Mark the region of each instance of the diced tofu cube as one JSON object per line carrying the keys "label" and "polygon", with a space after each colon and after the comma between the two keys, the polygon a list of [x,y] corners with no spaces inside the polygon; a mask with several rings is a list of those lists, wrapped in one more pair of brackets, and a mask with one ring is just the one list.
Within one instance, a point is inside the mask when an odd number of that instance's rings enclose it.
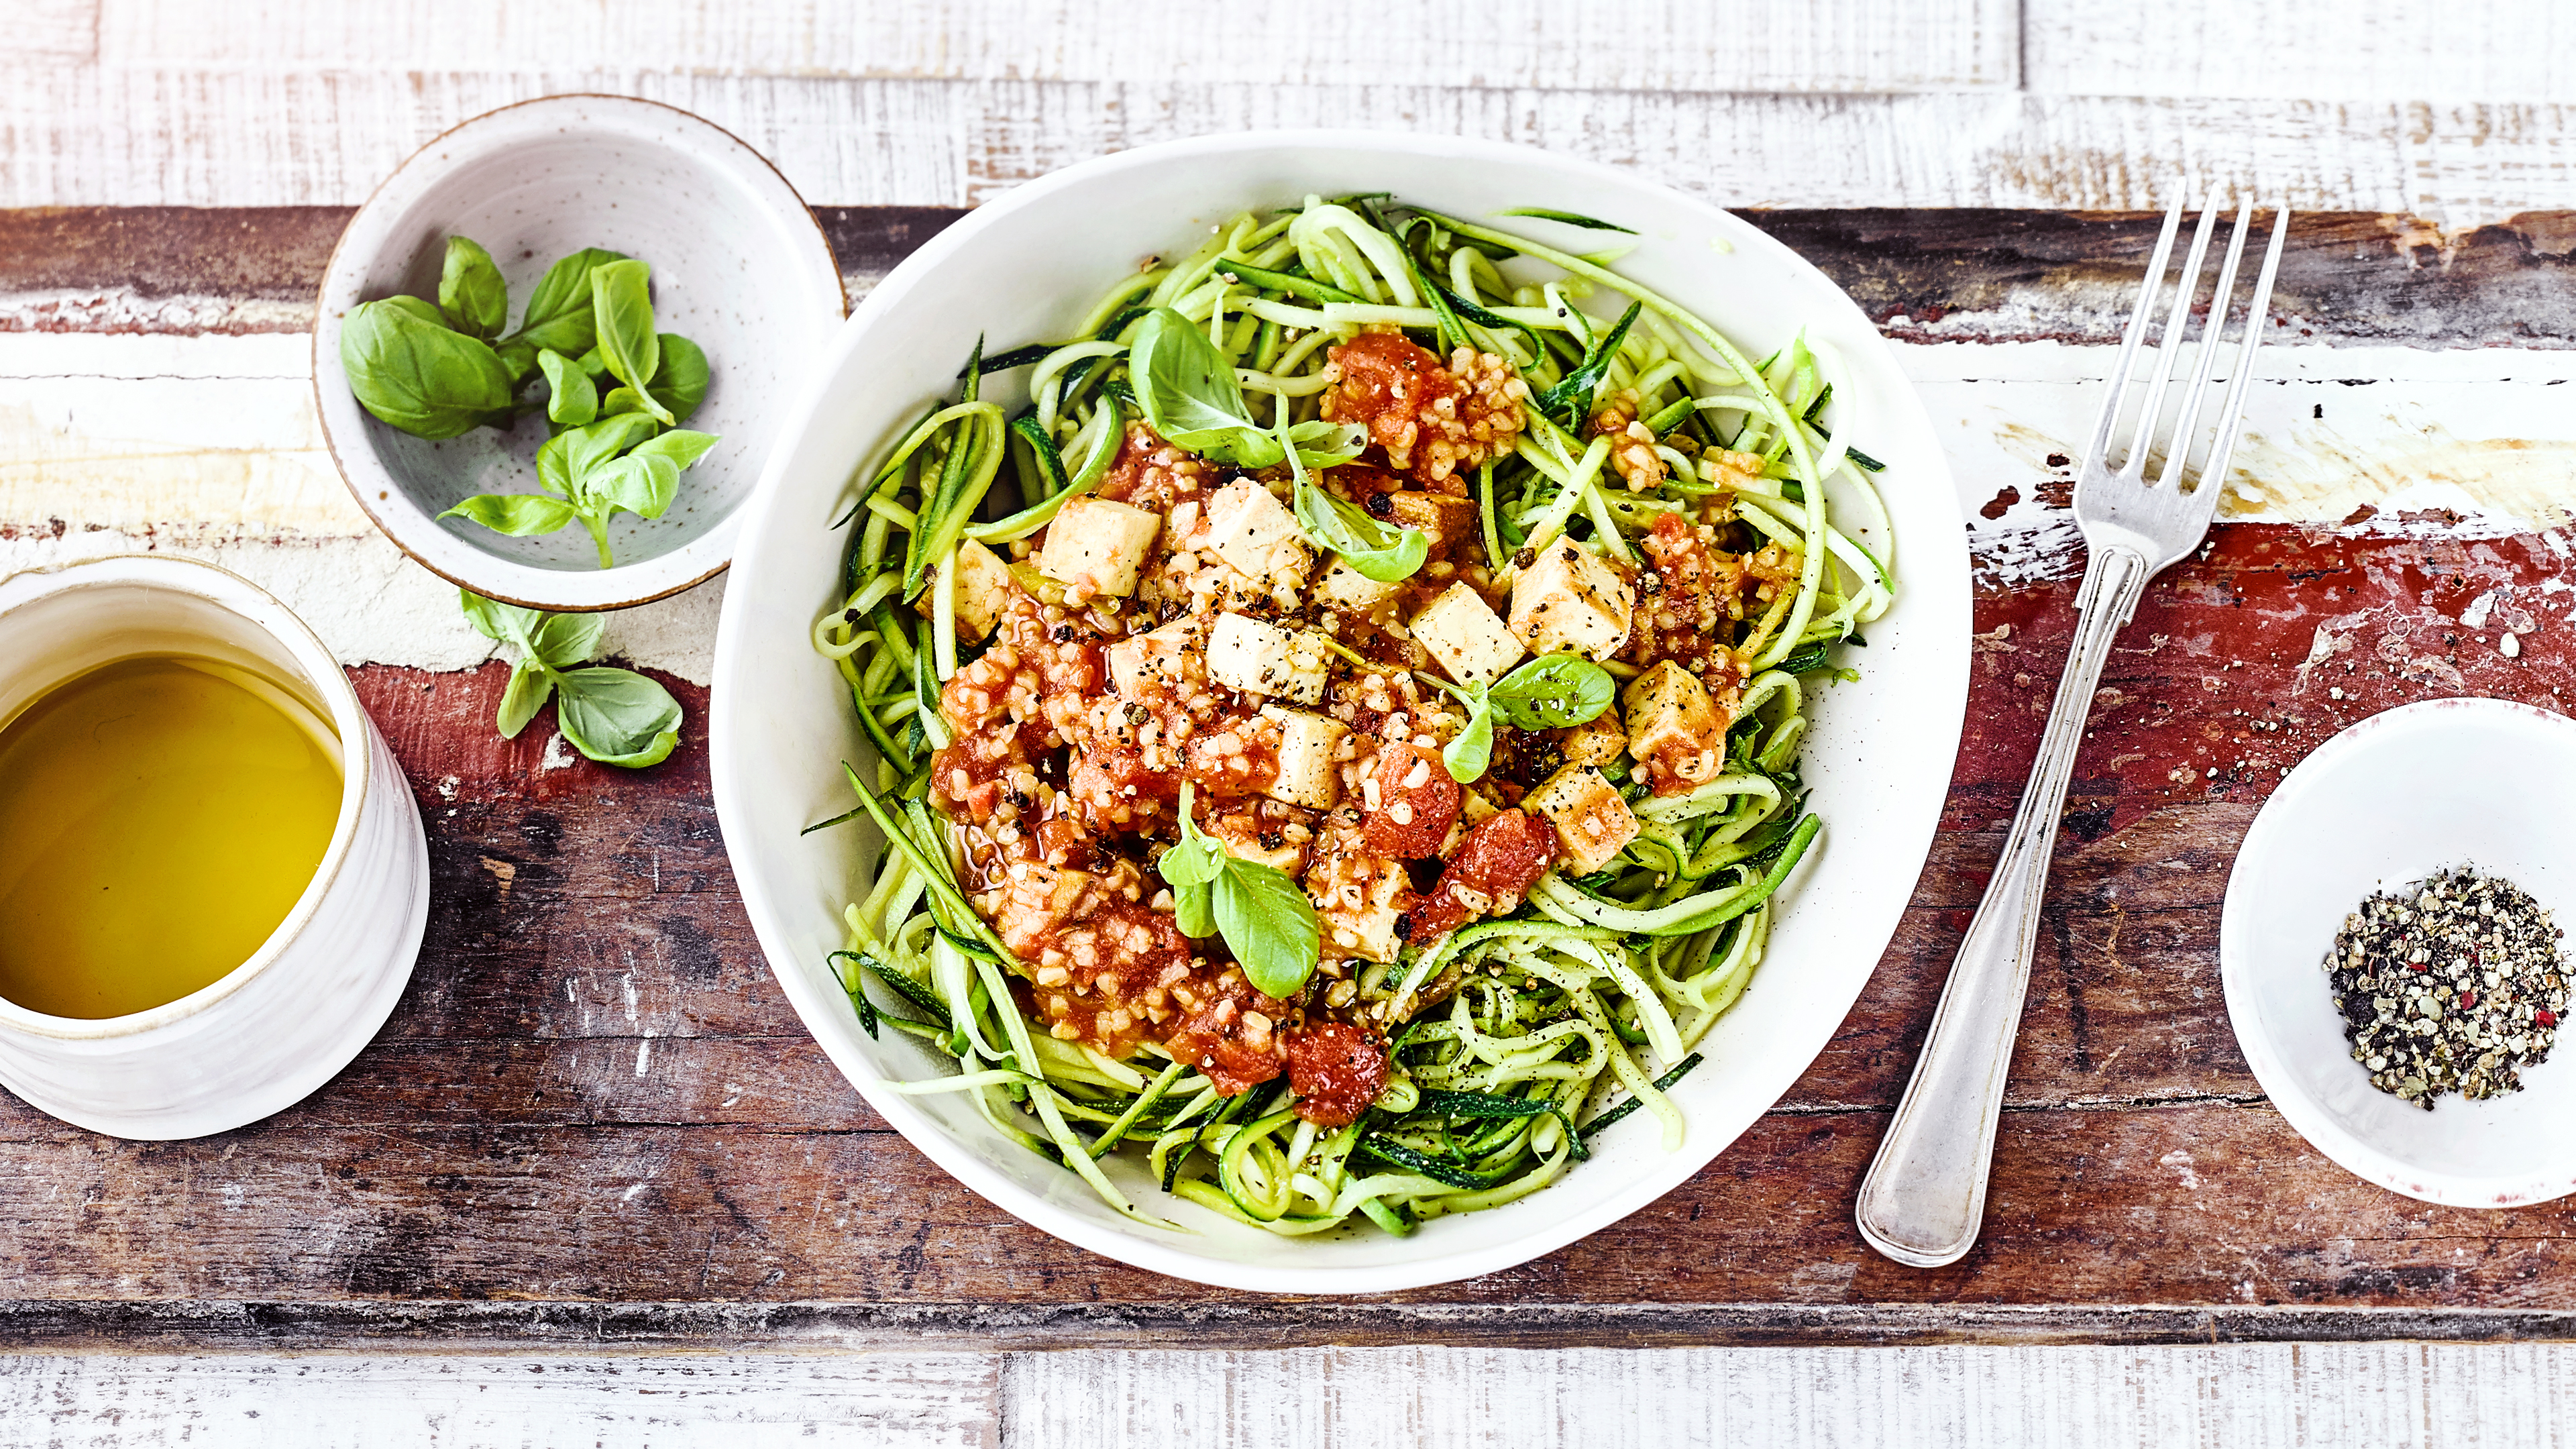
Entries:
{"label": "diced tofu cube", "polygon": [[[960,632],[967,638],[980,639],[991,633],[1009,599],[1014,585],[1007,565],[981,543],[969,540],[961,542],[955,555],[955,616]],[[937,589],[936,583],[917,598],[915,607],[926,616],[933,612]]]}
{"label": "diced tofu cube", "polygon": [[1478,527],[1478,506],[1473,500],[1453,495],[1418,491],[1395,491],[1388,494],[1386,521],[1395,525],[1419,529],[1427,535],[1429,545],[1435,553],[1445,545],[1471,535]]}
{"label": "diced tofu cube", "polygon": [[1404,943],[1396,928],[1399,918],[1419,903],[1404,865],[1345,840],[1341,848],[1324,853],[1302,883],[1318,908],[1323,954],[1328,957],[1358,957],[1381,962],[1395,962]]}
{"label": "diced tofu cube", "polygon": [[1576,651],[1596,660],[1608,659],[1627,641],[1634,604],[1634,589],[1613,565],[1570,540],[1561,539],[1547,547],[1529,567],[1519,572],[1513,586],[1509,627],[1537,654]]}
{"label": "diced tofu cube", "polygon": [[1277,767],[1275,781],[1265,791],[1271,798],[1313,809],[1330,809],[1337,802],[1340,777],[1337,748],[1348,728],[1340,722],[1302,710],[1267,704],[1261,711],[1262,717],[1278,725]]}
{"label": "diced tofu cube", "polygon": [[1160,528],[1162,519],[1156,513],[1115,501],[1085,497],[1067,502],[1051,525],[1037,567],[1047,577],[1097,596],[1126,597],[1134,592],[1147,551]]}
{"label": "diced tofu cube", "polygon": [[1401,583],[1382,583],[1367,577],[1337,556],[1314,587],[1314,599],[1319,606],[1374,618],[1397,597],[1403,587]]}
{"label": "diced tofu cube", "polygon": [[1411,633],[1456,682],[1492,682],[1517,664],[1525,654],[1523,645],[1476,592],[1465,583],[1455,583],[1412,619]]}
{"label": "diced tofu cube", "polygon": [[1132,701],[1146,699],[1151,692],[1186,696],[1207,681],[1205,645],[1208,631],[1203,616],[1188,616],[1112,643],[1105,652],[1112,679],[1119,697]]}
{"label": "diced tofu cube", "polygon": [[1638,822],[1622,797],[1596,768],[1575,766],[1563,767],[1524,799],[1523,806],[1551,821],[1565,856],[1577,873],[1586,874],[1599,870],[1617,856],[1638,833]]}
{"label": "diced tofu cube", "polygon": [[1659,794],[1679,793],[1716,777],[1724,756],[1726,721],[1699,678],[1676,662],[1667,659],[1628,684],[1623,695],[1629,751]]}
{"label": "diced tofu cube", "polygon": [[1327,651],[1311,634],[1290,632],[1240,614],[1219,614],[1207,646],[1207,671],[1217,683],[1249,693],[1311,706],[1322,703],[1327,679]]}
{"label": "diced tofu cube", "polygon": [[1614,761],[1627,747],[1627,739],[1616,710],[1605,709],[1602,714],[1587,723],[1560,731],[1556,737],[1565,764],[1583,766],[1602,766]]}
{"label": "diced tofu cube", "polygon": [[1291,511],[1258,481],[1240,477],[1219,490],[1208,503],[1205,546],[1246,578],[1274,581],[1284,574],[1301,583],[1313,560]]}

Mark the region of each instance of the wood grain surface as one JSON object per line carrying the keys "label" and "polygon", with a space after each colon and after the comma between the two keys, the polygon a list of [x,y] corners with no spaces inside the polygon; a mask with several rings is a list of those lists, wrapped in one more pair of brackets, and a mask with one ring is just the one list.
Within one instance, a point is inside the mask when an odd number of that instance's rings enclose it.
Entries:
{"label": "wood grain surface", "polygon": [[[436,906],[416,979],[382,1038],[327,1090],[271,1122],[196,1143],[120,1144],[0,1102],[0,1212],[21,1308],[0,1322],[20,1342],[99,1331],[70,1301],[872,1304],[916,1311],[849,1331],[1007,1335],[994,1309],[1030,1309],[1052,1337],[1314,1340],[1417,1332],[1435,1308],[1445,1332],[1642,1341],[1661,1333],[1825,1340],[2056,1332],[2047,1315],[1958,1317],[1959,1308],[2192,1309],[2143,1333],[2563,1334],[2576,1325],[2575,1252],[2563,1206],[2487,1214],[2417,1205],[2363,1184],[2317,1156],[2263,1102],[2234,1045],[2215,984],[2217,906],[2233,846],[2283,766],[2349,721],[2415,697],[2473,691],[2555,705],[2571,674],[2566,630],[2535,626],[2516,660],[2456,620],[2487,589],[2538,601],[2559,566],[2550,540],[2390,539],[2239,525],[2156,587],[2111,664],[2072,792],[1981,1245],[1963,1264],[1928,1274],[1890,1264],[1856,1242],[1848,1206],[2001,837],[2067,637],[2070,584],[1983,595],[1967,736],[1938,844],[1887,960],[1821,1059],[1750,1133],[1687,1185],[1619,1226],[1515,1271],[1346,1309],[1229,1309],[1227,1295],[1108,1263],[1025,1227],[969,1194],[886,1129],[828,1065],[781,1000],[742,916],[706,791],[702,692],[675,680],[692,722],[672,763],[636,775],[546,762],[538,729],[506,744],[487,725],[504,675],[361,668],[355,678],[414,782],[429,826]],[[531,1333],[532,1309],[487,1319],[435,1309],[446,1331]],[[254,1307],[163,1331],[259,1333]],[[1597,1304],[1670,1309],[1659,1327],[1574,1312]],[[2290,599],[2333,599],[2341,633]],[[2351,1309],[2410,1309],[2375,1320],[2316,1316]]]}

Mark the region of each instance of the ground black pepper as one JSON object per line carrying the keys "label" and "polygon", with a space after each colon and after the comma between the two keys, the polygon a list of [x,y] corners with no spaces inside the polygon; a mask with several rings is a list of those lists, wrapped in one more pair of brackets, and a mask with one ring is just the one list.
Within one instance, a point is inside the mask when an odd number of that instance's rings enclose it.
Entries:
{"label": "ground black pepper", "polygon": [[2563,934],[2531,896],[2508,881],[2463,867],[2438,873],[2393,894],[2374,894],[2347,918],[2326,963],[2356,1061],[2365,1066],[2373,1086],[2429,1109],[2444,1092],[2477,1100],[2521,1089],[2520,1070],[2546,1060],[2567,1005],[2566,972],[2559,945]]}

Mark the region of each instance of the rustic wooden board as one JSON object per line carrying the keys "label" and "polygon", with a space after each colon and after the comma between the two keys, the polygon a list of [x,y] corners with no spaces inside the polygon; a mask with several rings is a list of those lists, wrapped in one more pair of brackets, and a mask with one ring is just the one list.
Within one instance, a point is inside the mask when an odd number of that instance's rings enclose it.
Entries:
{"label": "rustic wooden board", "polygon": [[[438,901],[423,962],[386,1035],[324,1093],[273,1122],[198,1144],[114,1144],[0,1102],[0,1210],[17,1301],[0,1309],[0,1341],[360,1344],[424,1335],[499,1343],[890,1343],[1743,1342],[2576,1335],[2565,1213],[2430,1210],[2366,1187],[2311,1153],[2264,1103],[2234,1046],[2214,980],[2216,911],[2233,848],[2280,769],[2347,722],[2414,697],[2472,691],[2556,704],[2571,675],[2560,534],[2479,537],[2434,518],[2336,526],[2234,525],[2157,587],[2109,671],[2074,789],[1982,1247],[1936,1274],[1897,1268],[1857,1244],[1848,1209],[2012,808],[2069,630],[2070,553],[1984,565],[1968,734],[1939,843],[1886,962],[1835,1040],[1771,1115],[1693,1182],[1627,1223],[1510,1274],[1364,1304],[1247,1303],[1102,1261],[1016,1224],[932,1168],[856,1099],[785,1008],[743,919],[706,793],[703,690],[674,678],[692,721],[672,763],[634,776],[567,759],[537,728],[507,745],[488,729],[502,674],[368,665],[355,676],[412,778],[430,828]],[[191,210],[0,212],[0,323],[65,358],[149,339],[288,350],[343,209]],[[2106,341],[2154,219],[2128,214],[1753,212],[1853,291],[1891,334],[1917,344],[1970,340],[2003,376],[2024,348]],[[2444,241],[2397,217],[2303,218],[2283,291],[2303,338],[2350,347],[2569,346],[2567,216],[2541,213]],[[956,212],[827,210],[845,273],[863,287]],[[2067,467],[2044,447],[1995,459],[1996,514],[2062,533]],[[2492,590],[2488,630],[2456,621]],[[2509,624],[2524,642],[2512,661],[2493,642]]]}

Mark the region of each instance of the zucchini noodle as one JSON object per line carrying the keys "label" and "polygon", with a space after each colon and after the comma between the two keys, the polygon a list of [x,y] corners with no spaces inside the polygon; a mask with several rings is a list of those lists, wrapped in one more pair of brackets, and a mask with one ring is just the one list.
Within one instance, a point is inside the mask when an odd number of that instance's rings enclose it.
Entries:
{"label": "zucchini noodle", "polygon": [[[1707,321],[1611,269],[1625,248],[1585,255],[1379,196],[1351,196],[1240,216],[1107,288],[1065,340],[970,359],[955,398],[936,401],[852,476],[840,597],[811,626],[812,647],[841,676],[874,754],[849,776],[887,848],[832,960],[864,1028],[910,1036],[953,1071],[889,1085],[897,1093],[962,1095],[996,1131],[1074,1171],[1121,1214],[1163,1221],[1100,1167],[1114,1151],[1138,1160],[1164,1192],[1232,1221],[1293,1238],[1363,1225],[1403,1235],[1428,1218],[1498,1206],[1544,1188],[1588,1159],[1605,1130],[1642,1111],[1670,1150],[1686,1128],[1670,1092],[1758,971],[1793,871],[1821,833],[1796,766],[1816,680],[1855,677],[1828,655],[1893,605],[1892,543],[1858,418],[1833,403],[1840,362],[1799,336],[1758,362]],[[1624,751],[1597,766],[1634,815],[1635,838],[1598,870],[1549,867],[1514,906],[1376,960],[1340,956],[1312,981],[1297,1016],[1363,1024],[1386,1049],[1384,1085],[1354,1121],[1310,1121],[1287,1074],[1244,1087],[1150,1039],[1117,1056],[1050,1028],[1031,991],[1038,977],[962,887],[961,824],[938,813],[932,758],[951,742],[941,687],[980,657],[960,551],[989,548],[1016,588],[1049,605],[1065,598],[1033,565],[1032,540],[1109,476],[1141,414],[1129,348],[1155,307],[1170,307],[1231,364],[1254,417],[1277,434],[1324,417],[1340,375],[1332,351],[1366,331],[1397,329],[1440,359],[1462,346],[1504,360],[1527,388],[1518,437],[1458,473],[1477,515],[1458,559],[1499,590],[1560,539],[1636,576],[1681,523],[1772,569],[1710,643],[1736,672],[1716,765],[1672,790]],[[1424,687],[1421,726],[1453,740],[1468,721]],[[1613,680],[1635,679],[1655,660],[1607,659]]]}

